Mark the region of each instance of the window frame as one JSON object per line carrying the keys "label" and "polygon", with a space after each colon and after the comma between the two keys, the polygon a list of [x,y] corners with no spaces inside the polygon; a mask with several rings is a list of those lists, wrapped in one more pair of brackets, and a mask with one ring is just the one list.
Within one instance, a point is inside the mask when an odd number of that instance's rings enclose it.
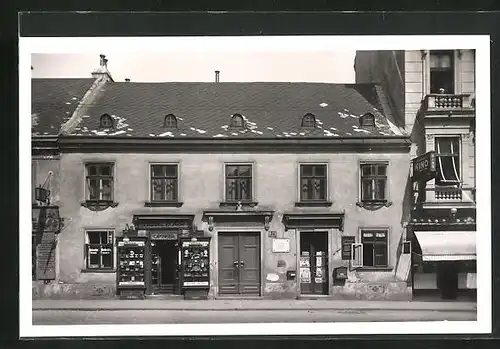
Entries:
{"label": "window frame", "polygon": [[[312,203],[320,203],[329,201],[329,166],[328,162],[298,162],[298,202],[303,204]],[[325,177],[324,175],[325,183],[325,188],[324,199],[304,199],[302,196],[302,166],[325,166]],[[315,178],[314,174],[312,177]]]}
{"label": "window frame", "polygon": [[[105,113],[100,116],[99,125],[100,129],[114,129],[114,125],[115,125],[113,118],[109,114]],[[106,120],[109,121],[110,125],[108,126],[104,125],[104,121]]]}
{"label": "window frame", "polygon": [[[246,124],[245,120],[241,114],[237,113],[236,113],[232,115],[229,124],[229,128],[238,129],[244,129],[246,128]],[[235,120],[241,120],[241,125],[236,124]]]}
{"label": "window frame", "polygon": [[[313,129],[316,127],[316,123],[317,123],[315,115],[311,113],[307,113],[302,117],[301,126],[303,128],[309,129]],[[311,124],[306,125],[306,121],[311,122],[313,123]]]}
{"label": "window frame", "polygon": [[[386,269],[390,268],[390,231],[391,231],[389,227],[359,227],[359,240],[358,244],[362,244],[362,254],[361,258],[362,260],[362,264],[361,268],[366,269]],[[377,265],[376,260],[375,248],[373,246],[372,251],[373,265],[366,265],[365,262],[366,245],[385,245],[384,253],[385,265]],[[364,237],[364,233],[369,233],[371,232],[374,234],[382,232],[386,234],[383,242],[377,242],[376,237],[374,242],[365,242]]]}
{"label": "window frame", "polygon": [[[85,202],[103,203],[107,203],[114,202],[115,196],[115,186],[116,176],[115,169],[116,167],[114,162],[100,161],[89,161],[84,163],[84,167],[85,175],[84,179],[85,191]],[[107,176],[98,174],[96,175],[89,175],[89,168],[92,166],[97,166],[98,170],[102,166],[109,166],[111,167],[110,171],[111,175]],[[101,182],[100,183],[99,198],[95,199],[91,197],[91,190],[90,181],[93,177]],[[110,197],[109,199],[102,199],[102,187],[103,189],[102,180],[105,179],[110,179],[111,182]]]}
{"label": "window frame", "polygon": [[[462,158],[462,136],[458,134],[454,134],[452,135],[434,135],[433,140],[434,144],[434,148],[436,159],[436,176],[434,179],[434,185],[437,187],[452,187],[461,186],[463,182],[463,171],[462,167],[463,163]],[[448,139],[453,140],[453,139],[457,140],[458,146],[458,167],[459,173],[458,177],[459,177],[457,181],[450,180],[448,184],[438,184],[437,181],[438,175],[441,170],[442,162],[440,166],[440,159],[443,155],[438,152],[438,140],[442,139]],[[453,157],[453,155],[448,155],[446,156]]]}
{"label": "window frame", "polygon": [[[456,70],[457,62],[457,58],[456,54],[454,50],[430,50],[428,56],[429,56],[428,63],[428,72],[429,76],[428,85],[428,90],[430,94],[439,94],[439,92],[432,90],[432,73],[441,71],[442,72],[447,71],[451,72],[452,77],[450,82],[452,89],[451,91],[445,91],[445,94],[457,94],[457,88],[459,84],[457,82],[457,68]],[[449,68],[435,68],[431,67],[431,61],[433,56],[441,55],[439,56],[447,55],[450,57],[451,67]]]}
{"label": "window frame", "polygon": [[[115,230],[107,228],[100,229],[96,229],[85,229],[84,234],[84,270],[90,272],[105,272],[114,271],[116,263],[115,258]],[[94,232],[101,233],[106,233],[106,239],[107,241],[111,240],[111,243],[107,242],[108,243],[91,244],[90,241],[89,234]],[[103,257],[102,248],[105,246],[110,246],[111,252],[111,267],[104,267],[102,259]],[[97,253],[99,260],[99,264],[96,268],[90,264],[90,248],[99,248]]]}
{"label": "window frame", "polygon": [[[375,161],[360,161],[358,165],[359,176],[358,180],[359,186],[359,202],[364,204],[377,203],[387,203],[390,201],[389,190],[389,169],[390,165],[389,161],[373,160]],[[363,178],[370,177],[376,184],[376,179],[382,179],[377,177],[382,177],[385,179],[384,198],[382,199],[372,199],[370,200],[364,199],[363,192]],[[363,175],[363,166],[385,166],[385,176],[381,175],[371,175],[367,176]],[[373,196],[376,191],[374,185],[372,192]]]}
{"label": "window frame", "polygon": [[[372,127],[372,128],[376,126],[375,121],[375,115],[371,113],[368,112],[361,116],[359,120],[360,122],[360,126],[363,127]],[[367,125],[367,120],[370,120],[370,123],[368,124]]]}
{"label": "window frame", "polygon": [[[154,204],[169,203],[180,203],[180,164],[177,162],[150,162],[149,165],[149,180],[148,178],[149,184],[149,202]],[[153,166],[176,166],[176,200],[154,200],[153,191]]]}
{"label": "window frame", "polygon": [[[164,128],[171,129],[177,129],[178,127],[178,118],[173,114],[167,114],[164,118]],[[167,123],[167,122],[168,119],[169,121],[170,122],[174,121],[172,122],[174,123]]]}
{"label": "window frame", "polygon": [[[241,202],[242,204],[249,203],[253,203],[255,199],[255,164],[251,162],[225,162],[223,165],[223,171],[224,175],[223,180],[223,202],[228,203],[236,203]],[[229,200],[227,190],[227,180],[228,182],[227,170],[228,166],[250,166],[251,176],[250,184],[251,186],[250,194],[250,198],[244,199]]]}

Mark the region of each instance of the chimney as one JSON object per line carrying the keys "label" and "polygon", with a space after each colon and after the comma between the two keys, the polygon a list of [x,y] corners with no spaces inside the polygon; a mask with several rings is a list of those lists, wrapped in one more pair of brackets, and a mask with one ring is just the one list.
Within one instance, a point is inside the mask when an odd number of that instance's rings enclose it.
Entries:
{"label": "chimney", "polygon": [[219,76],[220,72],[221,71],[217,70],[215,72],[215,82],[218,83],[219,83],[220,79],[219,81]]}
{"label": "chimney", "polygon": [[100,66],[92,72],[91,76],[95,79],[101,78],[105,81],[114,81],[107,67],[108,60],[107,60],[105,55],[104,54],[100,54]]}
{"label": "chimney", "polygon": [[125,78],[125,82],[130,82],[130,78]]}

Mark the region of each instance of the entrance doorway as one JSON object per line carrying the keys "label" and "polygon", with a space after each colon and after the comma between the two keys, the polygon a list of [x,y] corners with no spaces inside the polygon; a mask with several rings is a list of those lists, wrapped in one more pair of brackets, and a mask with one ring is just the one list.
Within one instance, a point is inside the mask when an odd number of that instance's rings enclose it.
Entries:
{"label": "entrance doorway", "polygon": [[218,233],[218,268],[219,294],[229,294],[260,295],[261,282],[260,279],[260,233]]}
{"label": "entrance doorway", "polygon": [[300,258],[299,262],[300,270],[300,286],[301,294],[310,295],[328,295],[328,277],[329,273],[328,268],[328,236],[327,232],[300,232]]}
{"label": "entrance doorway", "polygon": [[152,259],[151,278],[152,289],[153,293],[167,293],[172,294],[177,293],[178,283],[178,268],[177,266],[178,250],[177,244],[175,240],[151,240],[151,255]]}

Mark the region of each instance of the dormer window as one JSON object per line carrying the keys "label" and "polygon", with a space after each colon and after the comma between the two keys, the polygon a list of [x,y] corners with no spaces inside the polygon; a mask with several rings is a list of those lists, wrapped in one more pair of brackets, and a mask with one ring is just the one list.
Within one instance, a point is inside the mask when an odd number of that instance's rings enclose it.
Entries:
{"label": "dormer window", "polygon": [[360,126],[365,127],[374,127],[375,125],[375,119],[374,115],[370,113],[366,113],[359,119],[360,125]]}
{"label": "dormer window", "polygon": [[234,114],[231,119],[230,126],[230,127],[235,128],[244,128],[245,124],[242,115],[238,114]]}
{"label": "dormer window", "polygon": [[305,128],[314,128],[316,125],[316,120],[314,115],[310,113],[309,113],[305,115],[302,120],[301,126]]}
{"label": "dormer window", "polygon": [[100,119],[100,127],[104,129],[110,129],[114,127],[112,117],[108,114],[103,114]]}
{"label": "dormer window", "polygon": [[167,128],[177,128],[177,118],[172,114],[167,114],[169,115],[165,116],[164,123],[164,127]]}

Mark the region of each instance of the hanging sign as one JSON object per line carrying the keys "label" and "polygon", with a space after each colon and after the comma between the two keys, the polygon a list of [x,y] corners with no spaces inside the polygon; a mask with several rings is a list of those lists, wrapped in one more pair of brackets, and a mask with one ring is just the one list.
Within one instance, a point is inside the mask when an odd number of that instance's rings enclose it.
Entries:
{"label": "hanging sign", "polygon": [[413,177],[413,181],[427,181],[435,177],[436,169],[436,159],[434,151],[430,151],[412,160]]}

